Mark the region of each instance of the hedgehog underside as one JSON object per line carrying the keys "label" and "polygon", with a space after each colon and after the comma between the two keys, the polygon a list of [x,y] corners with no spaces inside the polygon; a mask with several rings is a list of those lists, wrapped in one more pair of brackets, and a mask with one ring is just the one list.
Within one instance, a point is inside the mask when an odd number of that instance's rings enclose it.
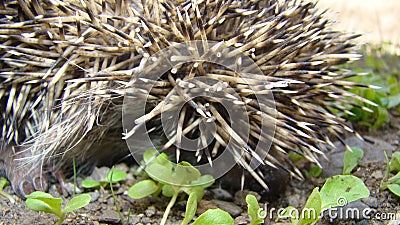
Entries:
{"label": "hedgehog underside", "polygon": [[[351,114],[348,108],[358,106],[354,100],[374,104],[349,92],[353,86],[372,87],[345,81],[349,77],[361,75],[336,66],[358,59],[352,40],[359,35],[345,34],[329,29],[330,21],[324,17],[324,13],[316,10],[315,4],[307,1],[156,1],[139,2],[127,0],[121,1],[62,1],[1,1],[0,54],[2,63],[0,67],[1,134],[4,140],[2,151],[8,151],[8,146],[18,146],[32,155],[22,161],[36,168],[49,160],[56,165],[61,165],[73,157],[93,165],[99,156],[115,156],[115,148],[106,149],[98,146],[106,138],[126,132],[121,129],[122,103],[127,90],[133,86],[146,94],[146,101],[155,108],[160,104],[172,106],[184,100],[191,90],[204,91],[216,88],[220,93],[219,97],[211,98],[201,97],[192,99],[185,106],[185,112],[178,117],[185,116],[171,135],[181,134],[187,127],[187,136],[199,137],[198,126],[188,128],[197,120],[214,118],[217,125],[216,133],[219,138],[212,141],[210,147],[199,150],[194,161],[209,160],[225,151],[224,146],[233,138],[235,142],[233,151],[241,154],[236,159],[241,166],[249,170],[259,183],[266,187],[263,175],[250,170],[250,160],[257,156],[256,146],[261,142],[271,142],[271,149],[261,149],[262,157],[261,163],[271,167],[282,168],[293,176],[301,177],[299,170],[293,166],[287,156],[290,151],[296,152],[312,162],[318,164],[317,156],[333,147],[333,139],[341,140],[342,133],[349,132],[356,134],[336,112]],[[151,82],[157,86],[148,90],[132,80],[145,71],[146,61],[160,51],[178,43],[190,43],[196,40],[203,42],[213,41],[235,49],[251,59],[261,72],[263,76],[247,76],[216,65],[187,63]],[[250,138],[233,137],[227,109],[221,106],[221,99],[232,105],[242,105],[249,120]],[[225,90],[215,86],[192,82],[193,77],[206,77],[236,92],[233,98],[228,98]],[[264,110],[256,95],[273,95],[273,110]],[[161,110],[149,115],[148,128],[157,130],[160,126],[158,117]],[[274,133],[263,134],[259,121],[266,121],[274,126]],[[179,153],[173,146],[160,143],[160,150]]]}

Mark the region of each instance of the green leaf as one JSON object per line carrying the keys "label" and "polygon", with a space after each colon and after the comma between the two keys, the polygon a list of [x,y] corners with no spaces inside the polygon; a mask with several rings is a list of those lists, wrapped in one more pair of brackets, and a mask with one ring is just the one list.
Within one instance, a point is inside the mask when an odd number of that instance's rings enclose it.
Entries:
{"label": "green leaf", "polygon": [[113,184],[114,183],[124,180],[127,175],[127,173],[121,170],[117,169],[112,169],[108,172],[106,180],[109,184],[110,180]]}
{"label": "green leaf", "polygon": [[388,103],[387,108],[390,109],[395,107],[399,105],[400,105],[400,94],[395,94],[397,95],[389,96],[388,99]]}
{"label": "green leaf", "polygon": [[313,189],[313,191],[308,198],[300,216],[299,215],[298,225],[302,225],[309,224],[313,222],[318,221],[320,214],[322,210],[322,200],[319,190],[318,192],[318,187],[317,187]]}
{"label": "green leaf", "polygon": [[308,172],[310,173],[308,174],[314,177],[318,177],[322,172],[322,168],[316,165],[315,165],[313,166],[312,166]]}
{"label": "green leaf", "polygon": [[[153,159],[153,157],[154,155],[160,153],[156,150],[147,150],[149,151],[145,151],[143,157],[145,163],[155,163],[161,165],[165,166],[165,167],[170,169],[172,168],[172,164],[167,155],[164,153],[159,154],[156,158]],[[152,159],[152,161],[150,162],[149,161]]]}
{"label": "green leaf", "polygon": [[400,184],[400,172],[398,173],[394,176],[388,179],[388,183],[395,183]]}
{"label": "green leaf", "polygon": [[156,150],[148,150],[146,151],[145,151],[143,155],[143,159],[145,163],[149,162],[152,157],[156,154],[158,154],[158,151]]}
{"label": "green leaf", "polygon": [[191,183],[193,185],[198,185],[202,187],[202,188],[206,188],[212,185],[215,181],[213,177],[211,175],[207,174],[202,176],[201,176],[196,180]]}
{"label": "green leaf", "polygon": [[[280,221],[281,219],[285,219],[290,218],[291,223],[297,225],[299,217],[298,212],[298,210],[292,206],[289,206],[284,209],[284,210],[279,212],[275,221],[276,222]],[[293,216],[293,212],[295,213]]]}
{"label": "green leaf", "polygon": [[143,198],[156,192],[158,188],[154,181],[150,180],[143,180],[133,185],[128,191],[128,195],[133,199],[138,199]]}
{"label": "green leaf", "polygon": [[41,199],[26,199],[25,203],[28,208],[35,211],[40,211],[57,215],[58,214],[50,205],[45,202],[40,200]]}
{"label": "green leaf", "polygon": [[171,185],[167,184],[166,184],[162,186],[162,195],[164,195],[166,197],[171,197],[173,196],[175,191],[174,190],[174,189]]}
{"label": "green leaf", "polygon": [[349,175],[351,172],[358,164],[361,160],[363,156],[364,153],[362,149],[356,147],[352,147],[352,153],[350,150],[346,150],[344,157],[344,161],[343,172],[344,175]]}
{"label": "green leaf", "polygon": [[248,209],[248,213],[251,218],[251,222],[250,225],[254,225],[259,224],[264,222],[264,219],[260,217],[260,213],[261,211],[256,198],[254,195],[248,194],[246,197],[246,201]]}
{"label": "green leaf", "polygon": [[220,209],[209,209],[204,213],[202,214],[196,219],[192,225],[233,225],[234,223],[234,221],[232,217],[226,212]]}
{"label": "green leaf", "polygon": [[398,196],[400,196],[400,185],[396,183],[392,184],[388,184],[388,186],[387,186],[390,191]]}
{"label": "green leaf", "polygon": [[81,194],[77,196],[76,196],[69,201],[66,205],[64,209],[64,213],[68,213],[83,207],[89,204],[91,199],[91,196],[88,194]]}
{"label": "green leaf", "polygon": [[100,183],[94,180],[93,180],[85,179],[87,180],[83,180],[81,184],[82,187],[87,188],[92,188],[100,186]]}
{"label": "green leaf", "polygon": [[365,185],[362,180],[354,176],[350,175],[338,175],[327,179],[320,192],[322,200],[322,209],[324,210],[332,207],[341,206],[345,204],[359,199],[368,197],[370,193],[368,189]]}
{"label": "green leaf", "polygon": [[28,199],[43,198],[47,198],[52,199],[54,198],[51,194],[39,191],[34,191],[36,192],[32,192],[31,194],[24,196]]}
{"label": "green leaf", "polygon": [[200,171],[194,167],[189,163],[184,161],[183,161],[178,164],[177,164],[175,169],[175,173],[173,173],[173,183],[177,185],[182,185],[189,184],[194,181],[198,179],[201,175]]}
{"label": "green leaf", "polygon": [[8,180],[4,177],[0,177],[0,190],[3,190],[4,187],[10,184]]}
{"label": "green leaf", "polygon": [[198,203],[201,200],[204,195],[204,188],[203,188],[200,186],[184,186],[186,187],[182,187],[181,190],[185,192],[185,193],[189,195],[194,192],[195,192],[197,197]]}
{"label": "green leaf", "polygon": [[181,225],[185,225],[189,223],[191,221],[195,214],[197,209],[197,196],[195,192],[192,192],[189,196],[188,200],[186,204],[186,208],[184,220],[182,221]]}
{"label": "green leaf", "polygon": [[51,195],[47,193],[37,191],[35,192],[34,192],[29,195],[25,196],[27,198],[25,202],[26,202],[27,207],[33,210],[38,211],[42,211],[47,213],[51,213],[56,215],[61,218],[63,214],[61,210],[62,200],[61,198],[55,198]]}
{"label": "green leaf", "polygon": [[155,163],[150,163],[146,168],[145,170],[149,177],[156,181],[157,181],[164,184],[172,183],[173,180],[172,175],[172,169],[167,166],[161,164]]}
{"label": "green leaf", "polygon": [[392,155],[389,165],[390,165],[390,171],[393,172],[399,172],[400,170],[400,152],[394,152]]}

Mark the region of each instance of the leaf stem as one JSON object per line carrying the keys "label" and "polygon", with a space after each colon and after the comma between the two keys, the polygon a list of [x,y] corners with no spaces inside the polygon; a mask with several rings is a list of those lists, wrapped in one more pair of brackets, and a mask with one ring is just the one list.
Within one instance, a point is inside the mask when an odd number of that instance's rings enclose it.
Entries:
{"label": "leaf stem", "polygon": [[165,225],[167,218],[172,207],[175,203],[179,193],[179,191],[175,191],[174,194],[171,199],[163,215],[163,217],[161,221],[160,225]]}
{"label": "leaf stem", "polygon": [[65,219],[65,213],[63,213],[59,216],[59,220],[54,224],[57,225],[61,225]]}

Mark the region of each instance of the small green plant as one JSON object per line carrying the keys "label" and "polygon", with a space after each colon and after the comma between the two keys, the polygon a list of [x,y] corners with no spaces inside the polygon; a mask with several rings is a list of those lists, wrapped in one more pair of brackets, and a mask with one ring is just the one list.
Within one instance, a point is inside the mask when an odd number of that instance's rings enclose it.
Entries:
{"label": "small green plant", "polygon": [[66,214],[73,211],[83,207],[90,203],[91,198],[89,194],[81,194],[73,198],[66,204],[64,208],[62,208],[62,198],[56,198],[49,194],[44,192],[36,191],[26,196],[26,200],[25,202],[27,207],[32,210],[37,211],[41,211],[52,214],[56,215],[59,219],[56,223],[56,225],[60,225],[64,221]]}
{"label": "small green plant", "polygon": [[264,221],[265,216],[266,216],[264,211],[260,208],[257,200],[255,196],[250,194],[249,193],[246,197],[246,201],[248,209],[248,213],[251,219],[251,221],[249,225],[253,225],[262,224]]}
{"label": "small green plant", "polygon": [[351,150],[353,151],[351,151],[347,149],[344,155],[344,159],[343,174],[346,175],[350,175],[350,174],[352,171],[358,164],[361,160],[364,154],[363,150],[359,148],[355,147],[352,147]]}
{"label": "small green plant", "polygon": [[99,181],[92,180],[88,179],[83,180],[81,184],[83,188],[89,188],[104,187],[111,183],[114,184],[119,182],[125,179],[127,175],[127,173],[121,170],[112,168],[108,173],[106,177]]}
{"label": "small green plant", "polygon": [[312,166],[308,171],[304,171],[307,177],[308,176],[316,177],[320,176],[321,172],[322,174],[322,168],[320,166],[316,165],[312,165]]}
{"label": "small green plant", "polygon": [[143,158],[146,165],[146,172],[150,179],[142,180],[131,187],[128,192],[129,196],[134,199],[139,199],[151,195],[158,196],[160,193],[164,196],[171,198],[162,218],[161,225],[165,224],[170,210],[175,203],[179,194],[181,193],[185,193],[189,196],[186,207],[185,216],[182,225],[188,224],[194,216],[197,209],[197,202],[201,200],[204,194],[204,189],[210,186],[215,181],[211,175],[201,175],[199,171],[188,162],[182,162],[175,164],[170,161],[165,153],[158,154],[157,150],[152,151],[146,151]]}
{"label": "small green plant", "polygon": [[[362,106],[370,109],[370,112],[356,107],[352,107],[347,104],[344,105],[353,115],[347,114],[347,118],[356,122],[361,125],[375,129],[380,127],[389,121],[389,109],[395,109],[400,110],[400,70],[397,55],[389,52],[384,44],[377,46],[369,46],[363,50],[365,53],[365,58],[357,64],[348,65],[351,69],[359,72],[363,72],[367,75],[361,76],[350,77],[349,80],[357,83],[368,84],[381,87],[382,88],[376,89],[356,87],[350,91],[360,96],[377,104],[376,107],[361,101],[357,100],[356,103]],[[362,69],[367,67],[369,70]]]}
{"label": "small green plant", "polygon": [[[394,152],[390,161],[390,163],[386,153],[385,151],[385,155],[387,164],[385,176],[381,182],[380,187],[381,190],[389,189],[391,192],[398,196],[400,196],[400,152]],[[397,174],[389,178],[391,172],[397,173]]]}
{"label": "small green plant", "polygon": [[300,214],[294,207],[290,206],[285,209],[278,217],[277,220],[284,218],[290,218],[293,225],[302,225],[314,223],[318,220],[322,212],[330,208],[335,207],[342,206],[350,202],[363,198],[368,197],[370,193],[368,189],[362,181],[361,179],[351,175],[338,175],[327,179],[320,191],[318,187],[314,188],[314,189],[308,198],[304,207]]}
{"label": "small green plant", "polygon": [[10,184],[8,180],[6,178],[2,177],[0,177],[0,195],[1,195],[8,199],[12,204],[16,202],[15,201],[13,197],[7,193],[3,191],[4,187]]}
{"label": "small green plant", "polygon": [[226,212],[220,209],[209,209],[198,217],[192,224],[193,225],[206,225],[210,224],[215,225],[233,225],[234,223],[234,221],[232,217]]}

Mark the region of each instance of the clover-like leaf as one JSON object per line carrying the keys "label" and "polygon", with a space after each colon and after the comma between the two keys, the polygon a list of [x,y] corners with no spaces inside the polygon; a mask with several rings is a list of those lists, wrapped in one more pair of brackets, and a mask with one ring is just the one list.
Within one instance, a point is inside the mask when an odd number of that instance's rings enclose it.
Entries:
{"label": "clover-like leaf", "polygon": [[25,196],[27,198],[25,202],[28,208],[29,208],[35,211],[41,211],[54,214],[60,217],[63,215],[61,208],[62,200],[61,198],[55,198],[51,195],[50,194],[38,191],[35,191],[29,195]]}
{"label": "clover-like leaf", "polygon": [[171,185],[167,184],[166,184],[162,186],[162,195],[166,197],[171,197],[173,196],[175,191],[174,192],[174,188]]}
{"label": "clover-like leaf", "polygon": [[148,175],[148,176],[154,180],[164,184],[173,183],[174,181],[172,177],[172,170],[168,166],[156,163],[150,163],[146,168],[145,170]]}
{"label": "clover-like leaf", "polygon": [[189,184],[194,181],[198,179],[201,175],[200,171],[194,167],[189,163],[184,161],[183,161],[176,165],[175,169],[175,173],[173,174],[174,178],[173,182],[178,185]]}
{"label": "clover-like leaf", "polygon": [[368,189],[365,185],[362,180],[357,177],[350,175],[338,175],[327,179],[320,192],[322,200],[322,208],[323,210],[327,209],[331,207],[342,206],[343,201],[348,203],[359,199],[368,197],[370,193]]}
{"label": "clover-like leaf", "polygon": [[344,175],[349,175],[351,172],[358,164],[361,160],[363,156],[364,153],[362,149],[355,147],[351,147],[352,151],[346,150],[344,157],[344,161],[343,172]]}
{"label": "clover-like leaf", "polygon": [[303,210],[300,216],[299,215],[298,225],[302,225],[309,224],[318,220],[321,212],[322,210],[322,199],[319,191],[317,186],[310,195],[307,200]]}
{"label": "clover-like leaf", "polygon": [[258,202],[255,196],[250,194],[249,193],[246,197],[246,201],[248,209],[248,213],[251,219],[251,221],[250,225],[254,225],[259,224],[264,222],[264,219],[260,217],[260,214],[261,210],[258,204]]}
{"label": "clover-like leaf", "polygon": [[392,155],[389,165],[390,165],[390,171],[393,172],[399,172],[400,170],[400,152],[394,152]]}
{"label": "clover-like leaf", "polygon": [[206,188],[212,185],[215,181],[213,177],[211,175],[207,174],[202,176],[201,176],[197,179],[190,183],[193,185],[198,185],[202,187],[202,188]]}
{"label": "clover-like leaf", "polygon": [[98,181],[87,179],[86,179],[82,181],[81,186],[85,188],[92,188],[100,186],[100,183]]}
{"label": "clover-like leaf", "polygon": [[388,184],[387,186],[390,191],[398,196],[400,196],[400,185],[396,183],[392,184]]}
{"label": "clover-like leaf", "polygon": [[127,175],[127,173],[121,170],[117,169],[111,169],[107,175],[107,176],[106,180],[109,184],[110,180],[113,184],[114,183],[121,181],[125,179]]}
{"label": "clover-like leaf", "polygon": [[187,201],[186,206],[185,217],[181,224],[181,225],[185,225],[189,223],[191,221],[195,214],[197,209],[197,197],[196,192],[192,192],[189,196],[188,200]]}
{"label": "clover-like leaf", "polygon": [[234,223],[234,221],[232,217],[226,212],[220,209],[209,209],[204,213],[202,214],[196,219],[192,225],[233,225]]}
{"label": "clover-like leaf", "polygon": [[91,196],[88,194],[80,194],[71,199],[66,205],[64,209],[64,213],[68,213],[83,207],[89,204],[91,199]]}
{"label": "clover-like leaf", "polygon": [[138,199],[143,198],[154,193],[158,190],[158,186],[156,185],[154,181],[150,180],[143,180],[133,185],[128,191],[128,195],[133,199]]}

